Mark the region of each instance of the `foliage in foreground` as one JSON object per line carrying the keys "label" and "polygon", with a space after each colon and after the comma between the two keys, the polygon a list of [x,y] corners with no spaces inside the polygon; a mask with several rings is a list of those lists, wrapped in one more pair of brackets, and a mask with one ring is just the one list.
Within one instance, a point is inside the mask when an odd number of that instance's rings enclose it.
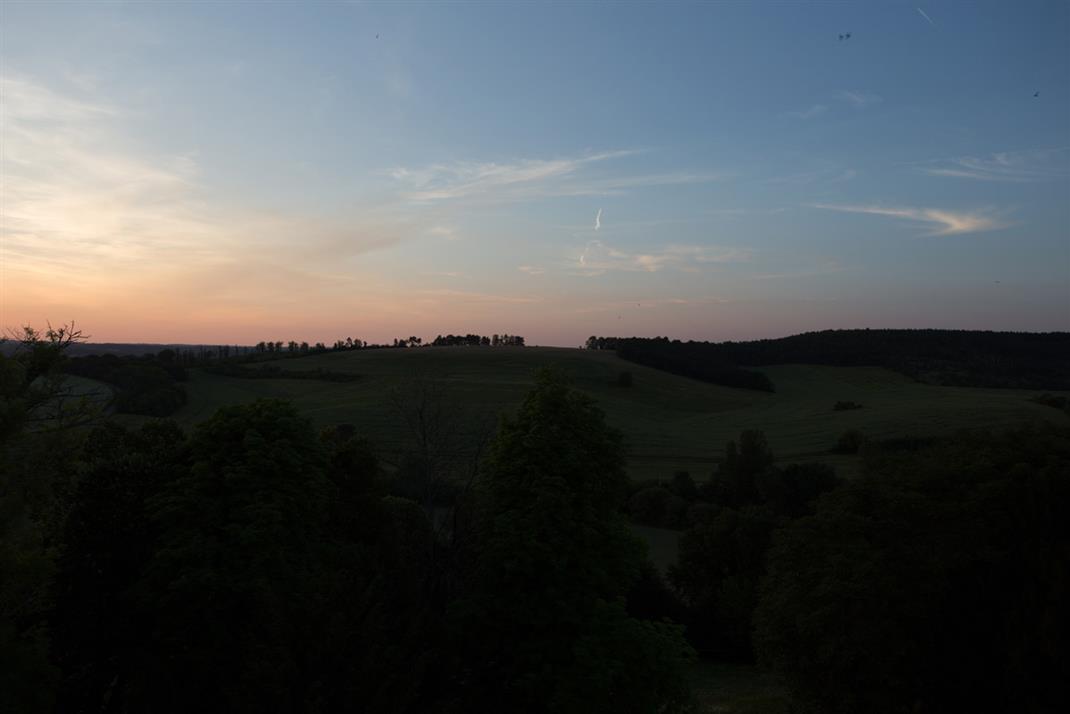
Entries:
{"label": "foliage in foreground", "polygon": [[728,661],[753,662],[751,635],[753,613],[759,600],[759,585],[766,572],[766,558],[773,531],[812,510],[815,499],[841,484],[832,468],[820,463],[778,465],[761,431],[744,431],[738,442],[729,442],[718,471],[698,489],[698,501],[689,512],[689,526],[681,536],[677,566],[670,570],[670,577],[687,607],[684,616],[690,641],[705,655]]}
{"label": "foliage in foreground", "polygon": [[867,475],[820,499],[815,514],[792,522],[774,535],[755,619],[755,644],[763,659],[786,678],[799,708],[809,712],[1059,711],[1065,705],[1070,674],[1063,646],[1070,632],[1066,606],[1070,595],[1070,432],[1052,428],[1018,431],[1003,435],[965,435],[929,448],[868,453]]}
{"label": "foliage in foreground", "polygon": [[638,575],[644,554],[619,512],[626,486],[620,433],[608,428],[591,399],[569,388],[560,377],[545,371],[515,417],[503,422],[479,487],[466,593],[451,607],[454,646],[464,660],[460,673],[465,685],[458,710],[651,712],[679,710],[689,701],[684,667],[692,655],[677,625],[633,619],[625,610],[625,596]]}

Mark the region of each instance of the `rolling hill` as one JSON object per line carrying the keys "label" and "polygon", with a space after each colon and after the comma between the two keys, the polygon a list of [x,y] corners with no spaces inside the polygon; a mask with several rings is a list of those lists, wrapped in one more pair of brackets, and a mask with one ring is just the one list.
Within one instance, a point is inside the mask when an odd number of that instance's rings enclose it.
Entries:
{"label": "rolling hill", "polygon": [[[265,397],[288,399],[319,425],[351,423],[387,454],[405,446],[405,427],[390,395],[420,375],[433,377],[442,385],[450,411],[469,431],[515,408],[531,386],[535,369],[552,365],[567,373],[575,385],[595,398],[612,424],[624,432],[630,450],[629,469],[633,478],[665,478],[681,468],[702,479],[728,442],[744,429],[763,429],[780,460],[825,460],[850,473],[854,458],[827,453],[838,436],[847,429],[858,429],[875,438],[949,433],[961,428],[1010,426],[1032,419],[1070,421],[1061,411],[1027,401],[1036,391],[935,386],[920,383],[884,368],[805,365],[779,365],[760,368],[778,385],[775,394],[712,385],[627,362],[608,351],[532,347],[512,348],[428,347],[337,352],[282,361],[285,369],[353,373],[361,379],[343,383],[301,379],[250,379],[219,376],[193,370],[187,383],[188,402],[174,417],[189,426],[209,417],[218,407]],[[834,412],[832,405],[841,399],[861,403],[862,409]],[[616,377],[625,370],[633,375],[632,387],[615,386]]]}

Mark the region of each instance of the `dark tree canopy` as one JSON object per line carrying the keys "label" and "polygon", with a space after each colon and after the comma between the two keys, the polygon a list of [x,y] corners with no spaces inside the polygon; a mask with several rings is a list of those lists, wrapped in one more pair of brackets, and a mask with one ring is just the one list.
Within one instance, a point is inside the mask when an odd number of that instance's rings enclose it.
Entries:
{"label": "dark tree canopy", "polygon": [[621,357],[659,369],[723,385],[772,391],[772,386],[761,373],[739,368],[767,365],[797,363],[842,366],[882,366],[928,383],[948,385],[1045,389],[1070,389],[1070,332],[1037,333],[923,329],[858,329],[811,332],[778,339],[720,343],[671,340],[665,337],[651,338],[590,337],[585,346],[590,349],[615,349]]}
{"label": "dark tree canopy", "polygon": [[787,678],[799,706],[813,712],[990,711],[1055,712],[1065,705],[1069,675],[1063,644],[1070,632],[1066,606],[1070,587],[1070,433],[1050,428],[962,437],[924,449],[869,453],[866,476],[843,486],[819,501],[816,514],[794,521],[774,536],[756,619],[755,644],[764,659]]}
{"label": "dark tree canopy", "polygon": [[643,547],[629,532],[618,511],[626,486],[621,435],[606,426],[603,416],[589,398],[571,389],[559,375],[543,371],[515,417],[502,422],[478,491],[477,535],[468,594],[453,607],[454,626],[465,654],[466,708],[524,711],[652,711],[659,706],[681,706],[686,696],[679,665],[688,654],[678,630],[667,625],[633,620],[625,612],[624,597],[639,573]]}

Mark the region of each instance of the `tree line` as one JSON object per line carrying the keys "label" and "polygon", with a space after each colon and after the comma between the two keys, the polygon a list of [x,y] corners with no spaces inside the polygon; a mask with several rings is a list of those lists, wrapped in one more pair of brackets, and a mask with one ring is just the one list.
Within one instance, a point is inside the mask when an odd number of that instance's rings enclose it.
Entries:
{"label": "tree line", "polygon": [[705,348],[706,343],[671,341],[667,338],[620,338],[591,336],[585,343],[585,349],[614,350],[618,356],[625,360],[671,373],[723,386],[771,392],[775,390],[773,383],[764,373],[752,370],[746,370],[722,359],[710,359],[710,355]]}
{"label": "tree line", "polygon": [[429,344],[436,346],[479,346],[502,347],[525,347],[525,340],[523,336],[506,334],[494,334],[490,336],[472,334],[462,335],[449,334],[445,336],[439,335]]}
{"label": "tree line", "polygon": [[[812,332],[783,338],[721,343],[670,340],[664,337],[643,338],[589,337],[585,346],[589,349],[614,349],[624,358],[661,369],[721,384],[744,379],[733,375],[730,368],[796,363],[842,366],[881,366],[927,383],[954,386],[1000,387],[1030,389],[1070,389],[1070,332],[1037,333],[922,329],[853,329]],[[763,388],[755,377],[753,388]]]}
{"label": "tree line", "polygon": [[326,352],[368,349],[401,348],[412,348],[424,346],[490,346],[494,347],[505,346],[525,346],[525,341],[523,336],[506,334],[480,335],[475,334],[457,335],[449,334],[445,336],[440,334],[430,341],[424,341],[422,337],[412,336],[401,338],[394,338],[391,344],[376,344],[349,337],[338,340],[329,346],[319,341],[311,345],[306,342],[289,341],[285,343],[281,341],[263,341],[256,344],[252,350],[259,355],[297,355],[318,354]]}

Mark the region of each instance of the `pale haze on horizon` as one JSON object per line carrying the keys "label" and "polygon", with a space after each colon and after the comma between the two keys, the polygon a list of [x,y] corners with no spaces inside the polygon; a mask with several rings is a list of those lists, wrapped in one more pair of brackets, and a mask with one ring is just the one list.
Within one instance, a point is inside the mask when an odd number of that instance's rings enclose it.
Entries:
{"label": "pale haze on horizon", "polygon": [[29,3],[0,2],[0,328],[76,321],[96,342],[249,343],[265,339],[327,341],[347,336],[376,341],[451,333],[518,333],[534,344],[576,346],[590,335],[665,335],[686,339],[750,339],[828,328],[911,327],[1046,331],[1070,329],[1070,4],[1064,2],[820,4],[707,3],[703,4]]}

